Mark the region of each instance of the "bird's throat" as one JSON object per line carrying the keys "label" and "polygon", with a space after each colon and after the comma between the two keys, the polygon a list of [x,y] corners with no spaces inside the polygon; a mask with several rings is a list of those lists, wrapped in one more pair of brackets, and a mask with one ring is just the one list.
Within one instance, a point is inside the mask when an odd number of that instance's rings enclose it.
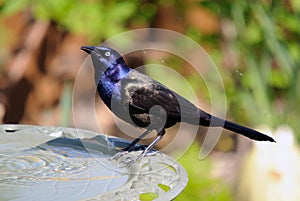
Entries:
{"label": "bird's throat", "polygon": [[121,64],[118,64],[114,65],[110,66],[112,67],[107,68],[105,72],[103,74],[103,78],[107,79],[108,80],[113,83],[116,83],[123,79],[127,75],[130,70],[128,67],[123,67],[125,66]]}

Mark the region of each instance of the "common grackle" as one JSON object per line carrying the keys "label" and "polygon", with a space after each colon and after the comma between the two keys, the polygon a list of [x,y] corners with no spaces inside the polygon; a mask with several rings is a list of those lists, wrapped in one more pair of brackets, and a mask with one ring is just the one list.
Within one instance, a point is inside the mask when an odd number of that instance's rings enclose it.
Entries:
{"label": "common grackle", "polygon": [[130,151],[134,150],[134,145],[140,141],[144,137],[153,130],[157,130],[157,136],[145,150],[142,155],[146,155],[161,138],[165,133],[165,128],[169,128],[179,122],[186,122],[195,125],[221,127],[230,130],[254,140],[261,141],[267,141],[276,142],[273,138],[254,130],[214,116],[200,109],[178,94],[165,86],[146,75],[136,70],[129,68],[120,54],[116,51],[108,47],[100,46],[82,46],[81,49],[91,55],[94,68],[94,75],[98,93],[105,104],[113,113],[121,119],[129,123],[138,127],[146,128],[146,131],[132,142],[124,151]]}

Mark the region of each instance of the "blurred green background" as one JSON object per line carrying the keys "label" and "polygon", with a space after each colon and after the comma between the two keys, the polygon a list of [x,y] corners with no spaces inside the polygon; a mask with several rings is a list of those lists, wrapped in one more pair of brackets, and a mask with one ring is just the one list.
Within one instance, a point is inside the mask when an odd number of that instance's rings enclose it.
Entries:
{"label": "blurred green background", "polygon": [[[225,1],[201,1],[191,0],[177,1],[173,0],[161,1],[136,1],[60,0],[0,0],[0,122],[5,123],[24,123],[42,125],[55,125],[72,126],[71,104],[72,86],[78,70],[86,55],[79,50],[79,46],[88,44],[96,45],[107,39],[125,31],[140,28],[163,28],[181,33],[191,38],[204,48],[216,64],[223,79],[226,92],[228,117],[236,122],[253,127],[263,126],[273,134],[281,125],[286,125],[287,130],[291,129],[296,141],[300,139],[299,129],[300,105],[300,81],[299,77],[300,55],[300,1],[295,0],[275,1],[241,1],[237,0]],[[237,186],[249,172],[243,173],[243,158],[247,158],[247,154],[263,154],[242,140],[242,144],[234,136],[223,137],[213,154],[205,160],[198,160],[199,143],[195,143],[192,147],[180,160],[189,173],[190,180],[186,190],[175,200],[270,200],[263,196],[257,197],[239,193],[243,191]],[[186,78],[192,86],[200,101],[207,107],[210,96],[193,71],[187,69],[175,59],[167,58],[165,62]],[[274,165],[274,172],[262,174],[270,177],[260,179],[269,180],[279,184],[287,171],[296,177],[299,172],[290,172],[286,169],[277,170]],[[291,146],[294,142],[288,147],[279,146],[286,156],[294,152],[298,154],[298,146]],[[275,194],[272,200],[291,200]],[[263,162],[263,160],[256,161],[252,155],[253,164]],[[138,57],[132,64],[139,65]],[[296,185],[290,181],[285,185]],[[265,155],[270,158],[272,151]],[[105,125],[112,126],[108,121]],[[283,142],[287,138],[280,138]],[[225,166],[221,161],[225,161]]]}

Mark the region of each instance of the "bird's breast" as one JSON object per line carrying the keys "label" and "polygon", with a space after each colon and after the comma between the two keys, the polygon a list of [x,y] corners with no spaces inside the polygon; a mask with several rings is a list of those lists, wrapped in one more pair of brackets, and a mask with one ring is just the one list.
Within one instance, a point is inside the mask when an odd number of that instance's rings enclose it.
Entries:
{"label": "bird's breast", "polygon": [[[108,107],[111,109],[112,97],[116,98],[116,95],[119,94],[118,84],[117,83],[107,82],[104,80],[100,80],[97,86],[97,90],[100,96],[100,97],[107,106]],[[117,99],[120,99],[120,97],[118,98],[117,96]]]}

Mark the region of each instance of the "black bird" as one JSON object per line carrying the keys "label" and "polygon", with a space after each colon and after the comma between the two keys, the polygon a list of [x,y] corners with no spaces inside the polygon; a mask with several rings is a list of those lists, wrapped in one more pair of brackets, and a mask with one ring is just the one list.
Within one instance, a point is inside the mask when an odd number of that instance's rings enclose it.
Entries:
{"label": "black bird", "polygon": [[275,142],[274,139],[262,133],[214,116],[198,108],[187,100],[165,86],[142,73],[128,67],[123,58],[118,52],[108,47],[100,46],[82,46],[81,49],[91,55],[94,68],[94,75],[98,93],[106,105],[116,116],[129,123],[138,127],[146,128],[146,132],[132,142],[124,151],[130,151],[134,150],[134,145],[140,141],[145,136],[153,130],[157,130],[157,136],[152,142],[144,151],[142,155],[146,155],[161,138],[165,133],[165,128],[169,128],[179,122],[186,122],[195,125],[221,127],[230,130],[254,140]]}

